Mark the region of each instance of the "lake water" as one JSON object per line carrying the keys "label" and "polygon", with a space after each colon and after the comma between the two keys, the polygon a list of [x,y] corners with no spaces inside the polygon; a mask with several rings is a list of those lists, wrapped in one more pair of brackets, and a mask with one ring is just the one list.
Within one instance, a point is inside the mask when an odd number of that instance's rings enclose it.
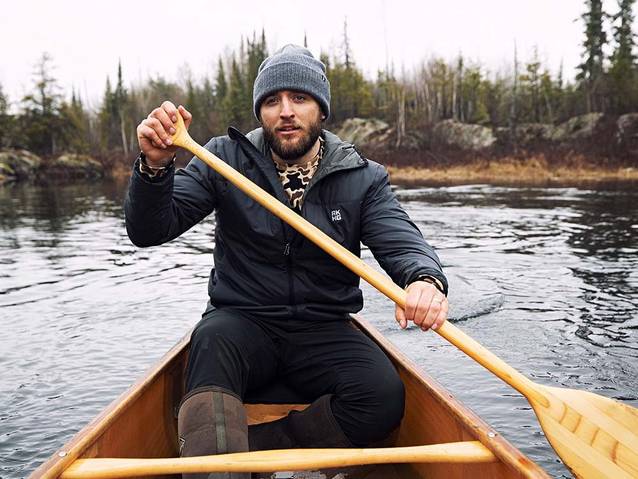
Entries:
{"label": "lake water", "polygon": [[[0,188],[0,477],[23,478],[115,398],[195,324],[205,304],[207,279],[212,260],[212,217],[170,244],[142,250],[131,245],[124,231],[122,205],[126,183],[98,182],[70,185],[11,185]],[[451,318],[465,331],[523,373],[544,384],[588,390],[638,406],[638,194],[636,185],[557,188],[470,185],[398,188],[399,198],[429,241],[437,248],[450,279]],[[418,364],[554,477],[570,477],[547,443],[526,400],[435,334],[412,329],[400,331],[393,320],[393,304],[364,284],[367,304],[362,314]],[[374,264],[370,251],[364,251],[364,258]]]}

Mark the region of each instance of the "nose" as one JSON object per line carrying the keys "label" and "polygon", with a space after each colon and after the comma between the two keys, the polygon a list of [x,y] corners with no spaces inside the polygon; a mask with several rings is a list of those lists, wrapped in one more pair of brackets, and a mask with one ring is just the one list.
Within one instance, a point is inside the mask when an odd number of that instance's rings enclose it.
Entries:
{"label": "nose", "polygon": [[281,104],[280,117],[283,118],[289,118],[294,117],[295,112],[294,114],[293,104],[292,102],[287,96],[283,96],[281,100]]}

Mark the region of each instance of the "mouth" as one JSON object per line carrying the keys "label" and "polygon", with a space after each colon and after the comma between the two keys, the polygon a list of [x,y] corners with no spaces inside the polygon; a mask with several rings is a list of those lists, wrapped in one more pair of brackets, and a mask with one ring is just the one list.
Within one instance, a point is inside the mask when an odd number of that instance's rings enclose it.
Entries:
{"label": "mouth", "polygon": [[297,132],[301,130],[301,128],[297,126],[293,125],[287,125],[276,128],[277,133],[286,136],[294,135]]}

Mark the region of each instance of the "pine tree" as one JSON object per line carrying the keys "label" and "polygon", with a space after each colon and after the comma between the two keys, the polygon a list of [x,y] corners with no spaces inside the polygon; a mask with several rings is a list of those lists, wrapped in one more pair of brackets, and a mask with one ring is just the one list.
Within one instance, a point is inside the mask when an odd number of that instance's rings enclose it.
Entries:
{"label": "pine tree", "polygon": [[483,99],[485,89],[483,75],[479,65],[466,68],[461,85],[461,91],[463,92],[462,105],[463,116],[466,122],[471,123],[483,123],[490,118]]}
{"label": "pine tree", "polygon": [[35,153],[46,155],[56,154],[58,148],[58,142],[64,126],[60,117],[61,100],[62,96],[57,81],[52,75],[51,71],[53,68],[51,56],[45,51],[36,65],[34,73],[34,92],[24,97],[22,101],[24,112],[21,118],[21,127],[25,140],[25,146]]}
{"label": "pine tree", "polygon": [[5,95],[1,83],[0,86],[0,148],[7,147],[11,144],[11,128],[12,118],[9,114],[9,102],[7,96]]}
{"label": "pine tree", "polygon": [[611,65],[609,73],[611,84],[611,97],[612,109],[617,113],[621,114],[638,108],[638,88],[636,84],[638,80],[636,61],[634,50],[636,44],[632,26],[634,19],[632,8],[636,0],[618,0],[619,11],[613,17],[614,26],[613,33],[615,44],[615,48],[611,58]]}
{"label": "pine tree", "polygon": [[520,76],[520,80],[521,94],[526,103],[520,106],[525,110],[521,113],[537,123],[541,121],[541,111],[542,107],[541,102],[541,64],[538,58],[538,51],[536,46],[534,49],[532,60],[525,65],[525,73]]}
{"label": "pine tree", "polygon": [[343,55],[345,68],[348,69],[351,67],[351,58],[352,56],[350,48],[350,42],[347,29],[347,18],[344,18],[343,38],[342,43]]}
{"label": "pine tree", "polygon": [[213,125],[213,132],[216,134],[222,134],[227,125],[225,123],[227,116],[225,110],[226,104],[225,99],[228,93],[228,85],[224,65],[221,55],[218,60],[217,73],[216,71],[214,91],[215,104],[212,121]]}
{"label": "pine tree", "polygon": [[117,146],[119,142],[119,132],[118,125],[119,121],[117,108],[116,95],[113,90],[111,84],[110,77],[107,76],[104,94],[101,107],[98,113],[98,118],[100,137],[100,149],[104,152],[112,152]]}
{"label": "pine tree", "polygon": [[228,90],[223,101],[223,120],[226,125],[234,126],[243,131],[246,117],[252,111],[246,112],[244,107],[246,95],[246,90],[243,76],[239,65],[234,55],[231,62],[231,70],[228,85]]}
{"label": "pine tree", "polygon": [[127,132],[130,128],[126,113],[128,108],[128,93],[124,86],[122,71],[121,60],[118,60],[118,73],[117,75],[118,79],[116,89],[114,95],[114,106],[119,129],[119,133],[122,149],[125,155],[128,155]]}
{"label": "pine tree", "polygon": [[342,60],[336,57],[329,61],[327,55],[323,53],[319,56],[326,66],[326,74],[331,86],[331,115],[329,121],[333,124],[349,118],[370,116],[373,109],[373,89],[371,84],[365,80],[363,74],[356,65],[350,50],[347,28],[347,22],[344,22],[344,34],[341,49],[343,53]]}
{"label": "pine tree", "polygon": [[61,116],[66,126],[62,138],[63,146],[64,150],[76,153],[90,153],[89,119],[81,100],[76,94],[73,88],[70,103],[64,102],[61,107]]}
{"label": "pine tree", "polygon": [[585,24],[585,39],[582,45],[584,47],[582,63],[578,66],[579,72],[577,76],[585,93],[586,105],[587,112],[600,111],[603,109],[603,100],[599,92],[602,86],[604,71],[604,54],[603,49],[607,41],[607,37],[603,24],[604,17],[606,16],[603,11],[602,0],[586,0],[587,11],[581,17]]}

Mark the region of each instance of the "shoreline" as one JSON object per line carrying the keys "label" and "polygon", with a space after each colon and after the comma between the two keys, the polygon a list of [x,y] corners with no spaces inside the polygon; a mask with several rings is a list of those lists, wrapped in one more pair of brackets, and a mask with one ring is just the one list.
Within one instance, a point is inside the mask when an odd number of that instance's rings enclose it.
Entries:
{"label": "shoreline", "polygon": [[[606,160],[599,164],[587,160],[581,156],[571,157],[555,163],[541,154],[518,158],[509,156],[488,158],[482,157],[445,164],[401,164],[402,154],[397,162],[387,158],[378,159],[387,169],[393,184],[408,186],[427,185],[456,185],[481,183],[506,186],[569,186],[611,184],[615,183],[624,184],[638,183],[638,167],[631,163],[615,164]],[[43,176],[36,174],[21,178],[3,178],[0,174],[0,186],[25,182],[47,182],[52,181],[72,182],[95,178],[69,171],[68,174]],[[116,161],[108,168],[104,168],[99,176],[105,179],[117,181],[126,181],[130,178],[132,161]],[[178,167],[186,167],[187,159],[178,162]]]}
{"label": "shoreline", "polygon": [[385,165],[393,183],[404,185],[486,183],[498,185],[537,186],[549,186],[610,183],[629,183],[638,182],[638,168],[623,166],[619,167],[599,166],[589,164],[572,166],[564,165],[550,166],[544,161],[533,158],[525,160],[498,159],[490,160],[482,160],[465,164],[449,166],[405,166]]}

